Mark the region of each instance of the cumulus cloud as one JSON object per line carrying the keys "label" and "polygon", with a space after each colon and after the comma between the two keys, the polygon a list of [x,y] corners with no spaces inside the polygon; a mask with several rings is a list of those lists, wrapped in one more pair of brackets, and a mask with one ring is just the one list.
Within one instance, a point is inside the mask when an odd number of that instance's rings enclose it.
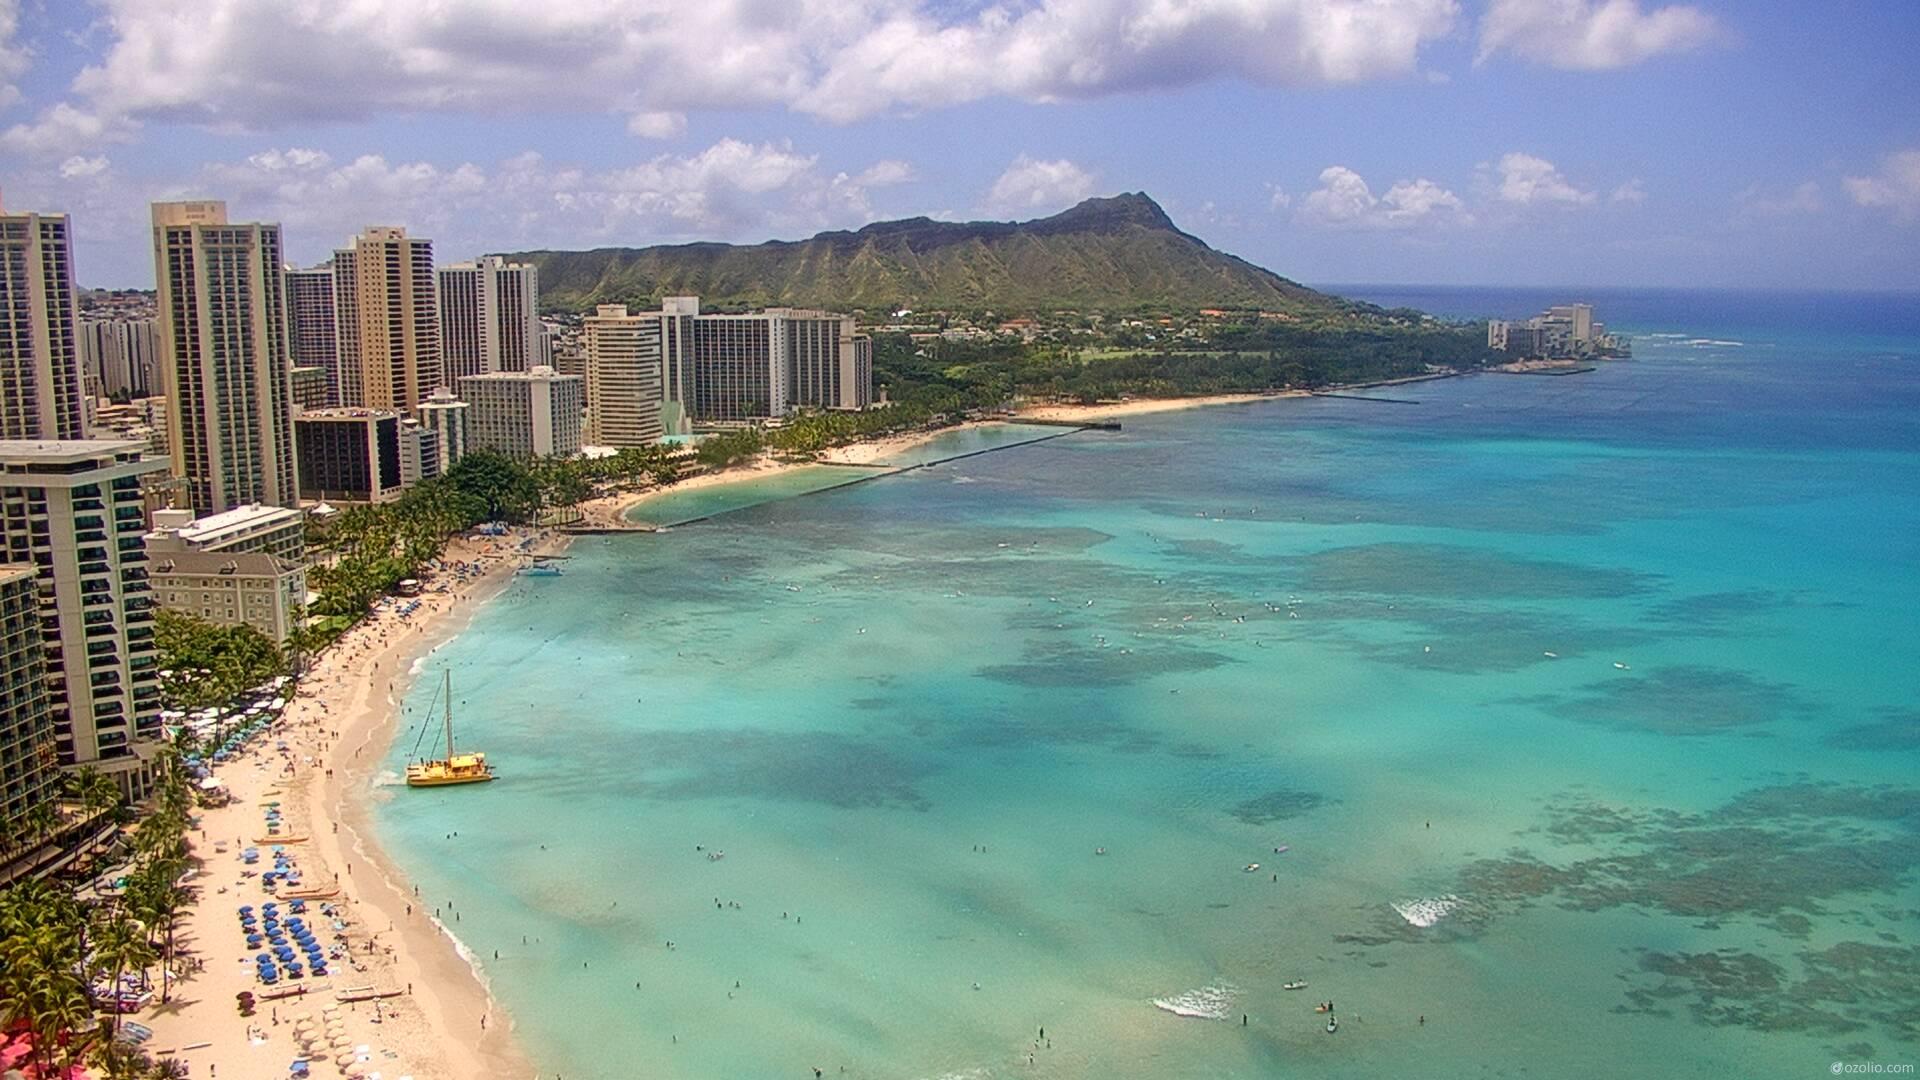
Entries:
{"label": "cumulus cloud", "polygon": [[130,136],[131,126],[127,121],[76,108],[64,101],[43,110],[34,120],[13,125],[0,134],[0,149],[38,159],[61,159],[81,150],[93,148],[105,142],[122,141]]}
{"label": "cumulus cloud", "polygon": [[1497,174],[1497,194],[1502,201],[1518,205],[1536,205],[1549,204],[1580,205],[1591,204],[1597,199],[1594,192],[1582,189],[1573,184],[1549,161],[1519,151],[1503,155],[1495,167]]}
{"label": "cumulus cloud", "polygon": [[631,133],[656,138],[680,134],[690,110],[779,106],[839,121],[998,97],[1047,102],[1236,78],[1268,86],[1347,83],[1414,73],[1422,45],[1453,32],[1459,0],[1035,0],[1015,6],[950,4],[939,0],[711,0],[693,5],[671,0],[449,0],[433,4],[346,0],[322,4],[266,0],[96,0],[112,39],[74,81],[69,105],[102,123],[187,122],[221,129],[271,130],[302,123],[363,119],[388,112],[451,111],[477,113],[577,108],[589,101],[627,116]]}
{"label": "cumulus cloud", "polygon": [[109,160],[103,155],[89,158],[76,155],[68,158],[61,164],[58,171],[61,177],[71,179],[94,176],[104,172],[109,164]]}
{"label": "cumulus cloud", "polygon": [[1095,178],[1091,173],[1071,161],[1063,159],[1050,161],[1037,160],[1022,154],[996,180],[987,196],[986,208],[992,214],[1023,217],[1064,209],[1090,196],[1094,192]]}
{"label": "cumulus cloud", "polygon": [[552,162],[530,151],[489,166],[470,162],[453,165],[398,161],[373,153],[338,162],[322,151],[296,147],[263,151],[243,159],[205,165],[191,183],[176,186],[153,197],[222,197],[240,218],[283,222],[295,257],[315,260],[368,223],[399,224],[433,240],[442,260],[518,245],[583,246],[703,239],[749,240],[863,223],[874,219],[871,192],[910,180],[915,170],[905,161],[883,160],[859,171],[825,174],[815,157],[782,142],[757,143],[724,138],[695,153],[657,155],[623,166],[591,170]]}
{"label": "cumulus cloud", "polygon": [[1846,177],[1843,181],[1844,188],[1855,203],[1861,206],[1890,209],[1895,221],[1901,224],[1910,224],[1920,219],[1920,149],[1909,149],[1886,156],[1878,173],[1863,177]]}
{"label": "cumulus cloud", "polygon": [[1808,180],[1787,191],[1772,189],[1756,182],[1735,195],[1735,206],[1739,215],[1747,217],[1770,218],[1788,217],[1818,213],[1825,208],[1825,199],[1819,182]]}
{"label": "cumulus cloud", "polygon": [[1332,166],[1320,172],[1320,186],[1300,199],[1299,217],[1319,225],[1344,228],[1407,228],[1426,222],[1450,222],[1464,224],[1472,220],[1461,200],[1452,192],[1428,179],[1400,180],[1377,198],[1363,177],[1345,166]]}
{"label": "cumulus cloud", "polygon": [[1493,0],[1480,24],[1479,62],[1505,50],[1530,62],[1570,70],[1606,70],[1630,66],[1661,54],[1694,50],[1720,37],[1721,31],[1715,19],[1695,6],[1680,4],[1643,10],[1638,0]]}
{"label": "cumulus cloud", "polygon": [[1615,187],[1609,196],[1609,201],[1616,204],[1630,204],[1637,205],[1645,202],[1647,195],[1643,182],[1638,177],[1627,181]]}

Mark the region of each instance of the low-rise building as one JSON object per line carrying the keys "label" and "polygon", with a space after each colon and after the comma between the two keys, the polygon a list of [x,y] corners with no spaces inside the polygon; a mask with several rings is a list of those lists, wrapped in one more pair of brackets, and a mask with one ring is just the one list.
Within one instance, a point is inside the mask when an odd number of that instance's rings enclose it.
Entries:
{"label": "low-rise building", "polygon": [[437,431],[410,417],[402,420],[400,431],[400,447],[402,487],[411,487],[423,480],[438,477],[441,473],[441,458]]}
{"label": "low-rise building", "polygon": [[582,448],[584,398],[582,380],[543,366],[524,372],[499,372],[460,379],[460,394],[471,406],[468,416],[468,450],[489,449],[523,460],[541,457],[576,457]]}
{"label": "low-rise building", "polygon": [[151,580],[161,606],[222,625],[249,625],[277,643],[284,642],[297,626],[306,597],[305,566],[300,562],[261,552],[201,551],[183,550],[154,552],[150,564]]}

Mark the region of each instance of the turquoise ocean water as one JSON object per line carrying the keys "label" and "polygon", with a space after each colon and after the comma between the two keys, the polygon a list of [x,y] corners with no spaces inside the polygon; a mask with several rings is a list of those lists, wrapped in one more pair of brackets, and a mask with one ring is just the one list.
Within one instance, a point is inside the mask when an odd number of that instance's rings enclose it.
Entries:
{"label": "turquoise ocean water", "polygon": [[[1418,405],[1320,399],[1175,412],[738,511],[659,534],[584,540],[560,577],[520,580],[423,669],[452,668],[463,743],[488,751],[504,779],[477,789],[376,791],[378,835],[474,954],[542,1070],[571,1079],[629,1077],[946,1077],[1813,1076],[1831,1064],[1920,1061],[1920,304],[1888,297],[1806,302],[1710,294],[1619,295],[1602,316],[1637,334],[1638,358],[1574,378],[1483,376],[1393,389]],[[1486,294],[1411,300],[1442,311],[1527,315],[1536,297]],[[439,679],[421,679],[405,705],[418,718]],[[1312,1006],[1330,998],[1341,1025],[1332,1035]],[[388,761],[396,775],[414,738],[403,730]]]}

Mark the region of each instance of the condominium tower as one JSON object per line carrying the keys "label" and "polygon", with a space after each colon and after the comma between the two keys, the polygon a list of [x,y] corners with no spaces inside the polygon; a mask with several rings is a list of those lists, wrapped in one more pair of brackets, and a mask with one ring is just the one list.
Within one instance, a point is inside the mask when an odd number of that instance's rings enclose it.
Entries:
{"label": "condominium tower", "polygon": [[369,227],[333,256],[340,405],[409,413],[445,380],[436,308],[436,288],[431,241],[407,235],[403,227]]}
{"label": "condominium tower", "polygon": [[542,328],[537,316],[538,269],[530,264],[510,264],[496,255],[469,262],[442,267],[438,273],[442,356],[446,372],[444,385],[457,385],[458,378],[501,371],[525,371],[546,362],[541,354]]}
{"label": "condominium tower", "polygon": [[335,291],[333,265],[329,262],[310,269],[285,269],[291,360],[295,368],[320,368],[324,373],[325,389],[323,399],[316,407],[339,404],[341,392],[338,351],[338,334],[335,315]]}
{"label": "condominium tower", "polygon": [[283,284],[281,234],[278,224],[229,224],[224,202],[153,203],[159,336],[167,382],[169,438],[176,473],[185,478],[194,510],[213,514],[247,502],[293,506],[297,498],[292,425],[293,407]]}
{"label": "condominium tower", "polygon": [[152,593],[145,564],[142,483],[165,472],[165,461],[143,458],[144,443],[127,440],[0,441],[0,538],[6,563],[35,565],[55,755],[61,765],[95,764],[120,779],[123,789],[137,798],[150,785],[146,754],[160,736],[160,694],[154,638]]}
{"label": "condominium tower", "polygon": [[157,323],[151,319],[84,319],[79,324],[82,361],[86,377],[103,397],[123,395],[133,399],[161,395]]}
{"label": "condominium tower", "polygon": [[592,391],[588,409],[588,441],[593,445],[619,448],[652,445],[667,433],[661,417],[663,403],[662,315],[652,313],[630,315],[623,305],[601,305],[582,323],[582,337]]}
{"label": "condominium tower", "polygon": [[78,439],[88,434],[82,359],[78,339],[69,218],[65,215],[0,214],[0,439]]}

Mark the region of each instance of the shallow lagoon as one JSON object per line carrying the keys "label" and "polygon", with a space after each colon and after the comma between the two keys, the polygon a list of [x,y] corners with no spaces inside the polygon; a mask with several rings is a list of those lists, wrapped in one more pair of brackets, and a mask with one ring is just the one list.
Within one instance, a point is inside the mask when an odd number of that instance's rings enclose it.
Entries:
{"label": "shallow lagoon", "polygon": [[[1729,336],[1682,323],[1631,362],[1567,380],[1488,376],[1418,386],[1419,406],[1295,400],[1127,418],[1123,433],[1083,433],[743,510],[663,533],[583,540],[563,577],[519,581],[426,666],[452,666],[464,741],[487,750],[505,778],[482,789],[380,794],[379,834],[429,897],[451,903],[498,996],[544,1070],[572,1077],[829,1075],[908,1077],[1809,1074],[1836,1060],[1910,1060],[1916,1047],[1920,752],[1914,733],[1920,654],[1920,395],[1911,340],[1867,361],[1842,338],[1779,332],[1734,348],[1684,344]],[[1310,1008],[1329,997],[1343,1020],[1333,1036]],[[406,702],[420,716],[436,680],[423,680]]]}

